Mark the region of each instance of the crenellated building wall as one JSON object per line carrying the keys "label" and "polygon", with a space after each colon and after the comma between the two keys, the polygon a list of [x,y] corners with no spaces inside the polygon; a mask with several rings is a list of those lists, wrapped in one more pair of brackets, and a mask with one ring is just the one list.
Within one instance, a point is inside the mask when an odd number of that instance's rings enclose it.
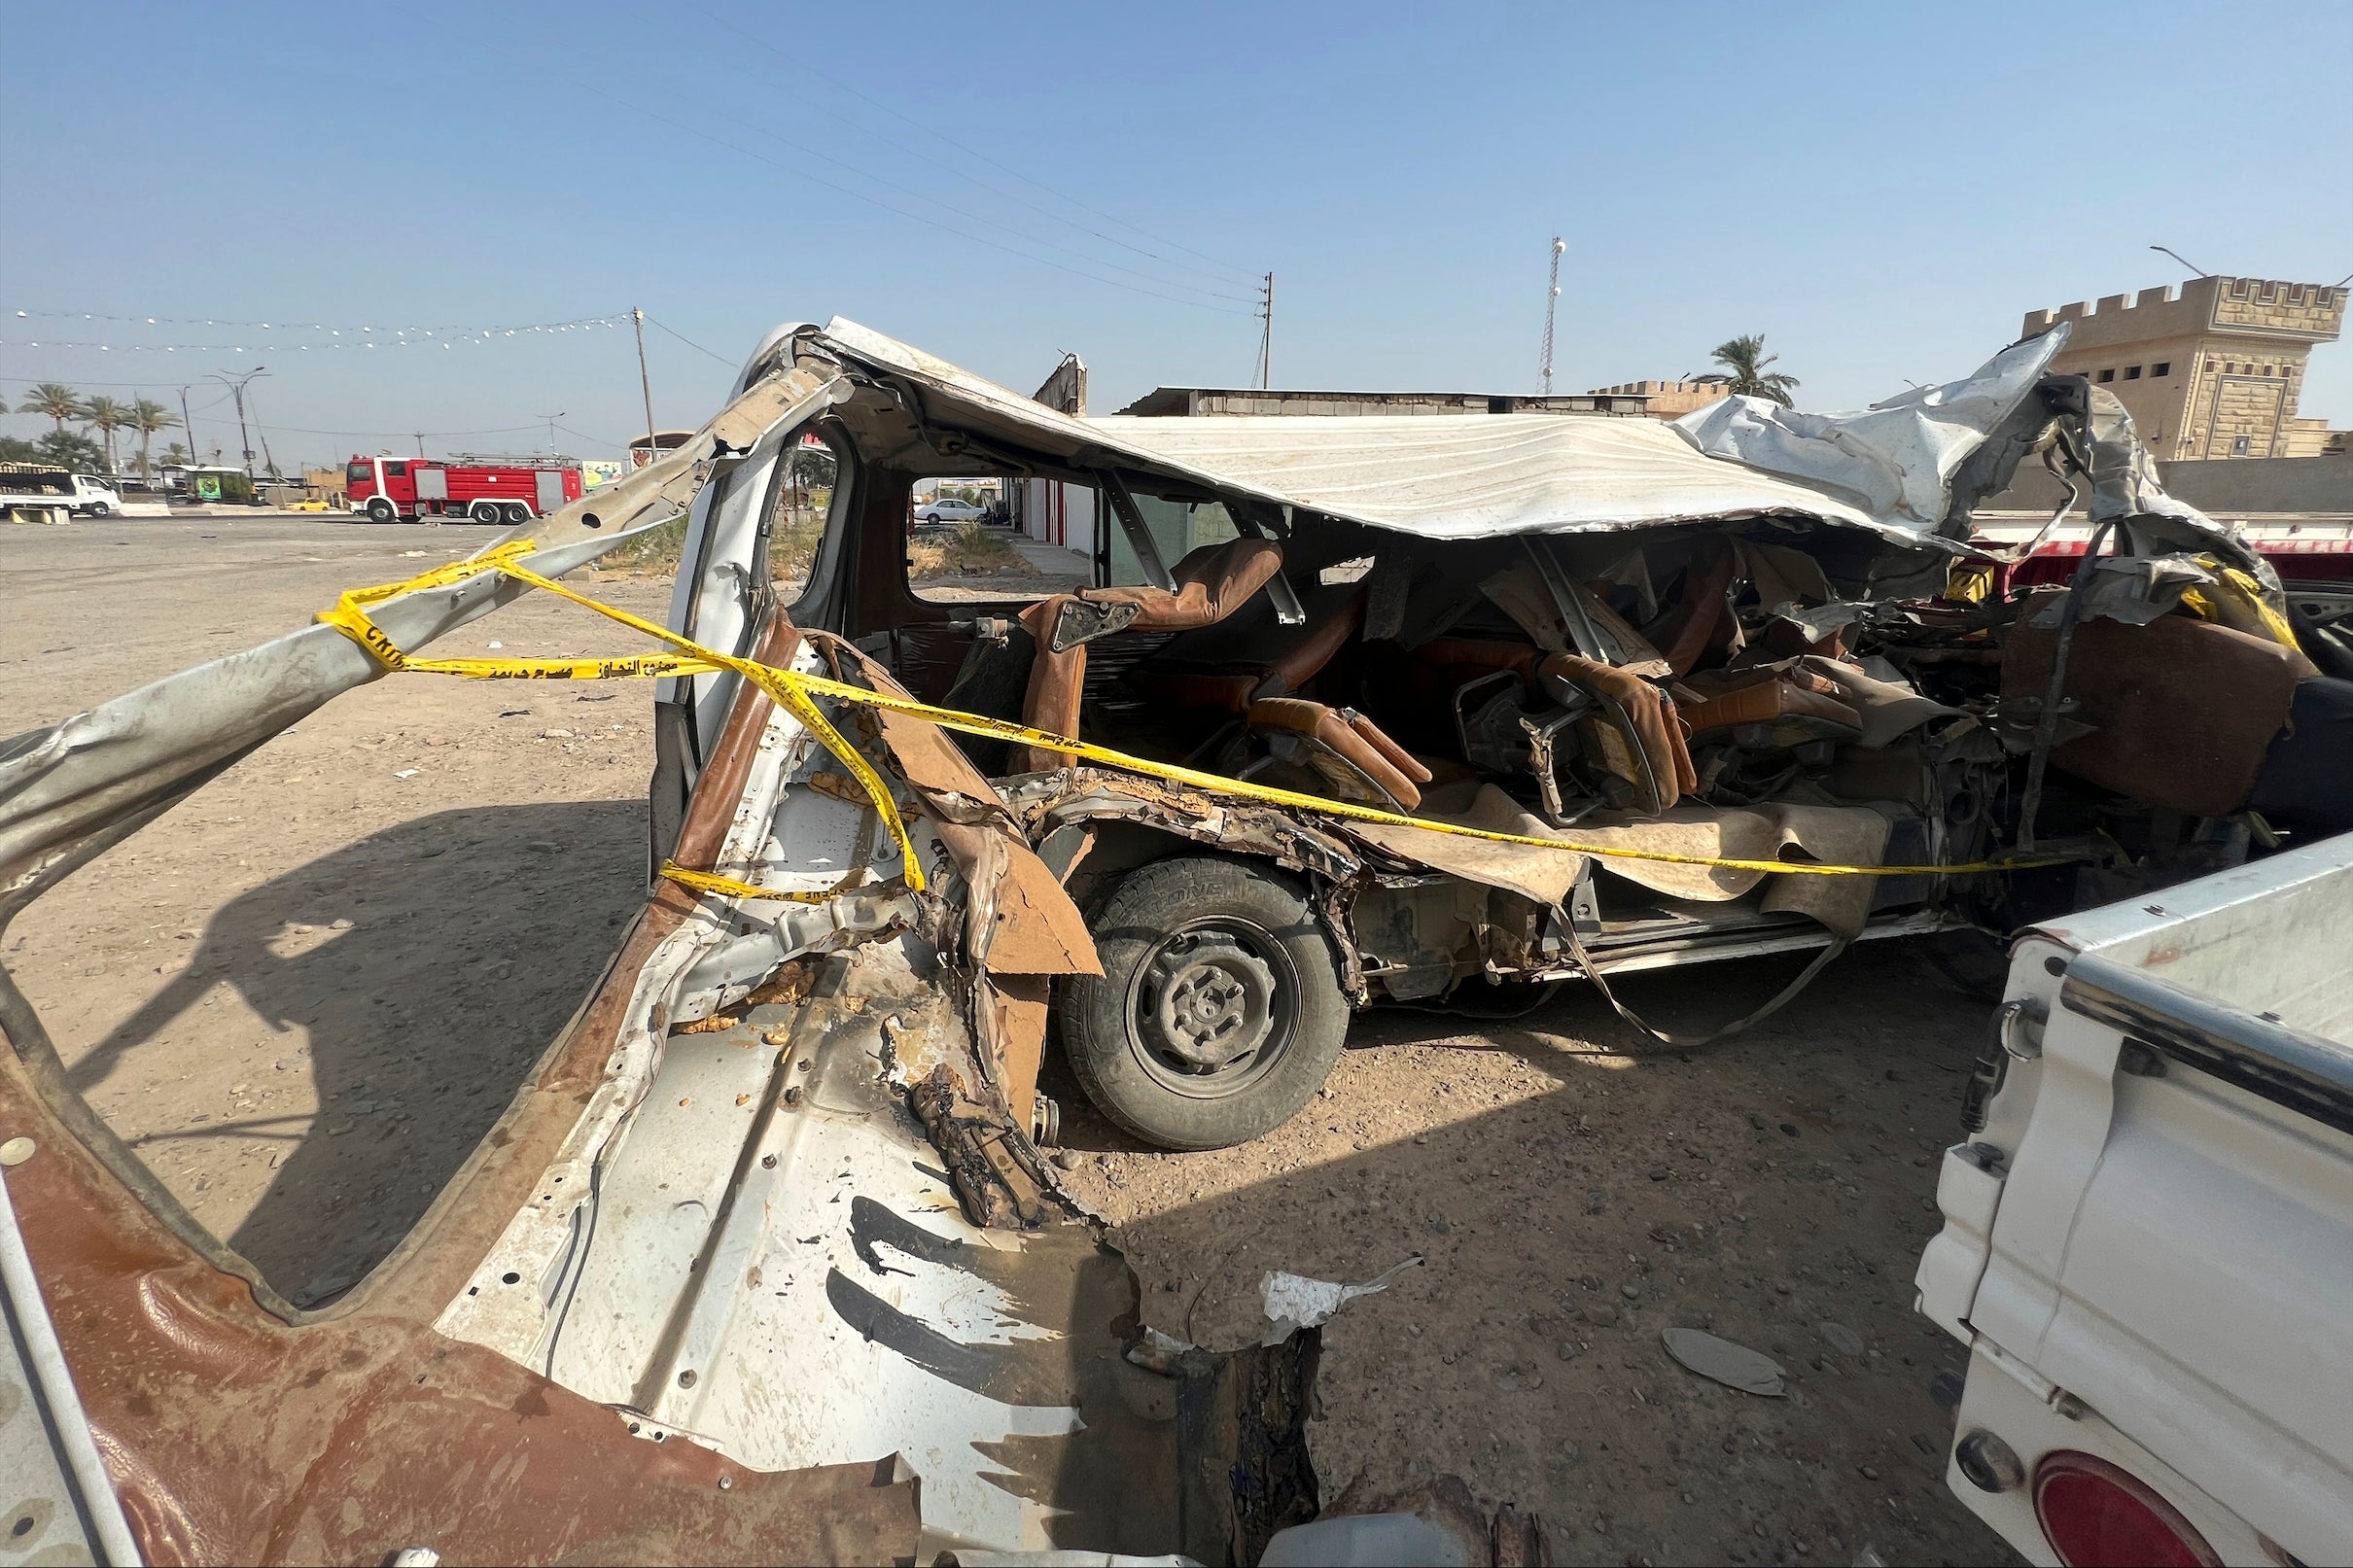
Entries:
{"label": "crenellated building wall", "polygon": [[2325,421],[2299,418],[2297,408],[2311,347],[2340,336],[2349,292],[2345,287],[2208,275],[2183,284],[2026,313],[2020,335],[2038,336],[2063,322],[2071,325],[2070,339],[2052,366],[2056,372],[2087,374],[2123,401],[2144,441],[2160,460],[2318,456],[2332,437]]}

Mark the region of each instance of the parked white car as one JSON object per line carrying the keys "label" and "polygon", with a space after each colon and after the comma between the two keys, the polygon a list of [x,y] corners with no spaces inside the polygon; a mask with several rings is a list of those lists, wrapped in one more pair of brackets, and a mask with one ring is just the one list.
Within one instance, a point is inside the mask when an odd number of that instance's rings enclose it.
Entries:
{"label": "parked white car", "polygon": [[919,522],[931,523],[959,524],[979,519],[984,515],[984,508],[973,503],[954,498],[938,498],[918,506],[916,517]]}

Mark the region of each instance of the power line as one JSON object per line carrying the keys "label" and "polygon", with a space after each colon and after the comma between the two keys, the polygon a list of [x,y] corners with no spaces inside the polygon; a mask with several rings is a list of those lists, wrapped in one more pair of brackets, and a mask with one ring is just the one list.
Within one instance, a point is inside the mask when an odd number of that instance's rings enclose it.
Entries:
{"label": "power line", "polygon": [[420,332],[474,333],[509,335],[594,327],[615,327],[627,319],[624,313],[542,323],[482,325],[445,324],[337,324],[283,321],[273,324],[267,321],[128,315],[92,312],[32,310],[19,309],[14,312],[17,319],[79,320],[150,325],[194,326],[340,332],[360,334]]}
{"label": "power line", "polygon": [[[812,157],[900,193],[928,206],[953,214],[971,223],[1020,233],[998,220],[947,201],[792,139],[740,115],[721,115],[752,133],[768,139],[806,157]],[[1247,297],[1231,294],[1224,294],[1191,283],[1160,277],[1115,261],[1089,256],[1074,259],[1154,284],[1239,304],[1250,303]],[[942,224],[924,214],[910,214],[926,222],[930,222],[969,238],[981,239],[981,243],[995,243],[951,225]],[[706,108],[706,113],[720,115],[721,111]],[[1116,280],[1097,279],[1116,285]],[[1028,254],[1015,250],[1016,255]],[[1044,260],[1032,256],[1031,260]]]}
{"label": "power line", "polygon": [[299,353],[350,349],[371,351],[380,346],[396,348],[438,346],[445,350],[455,347],[482,347],[517,333],[509,331],[495,337],[490,333],[439,335],[420,329],[416,336],[398,331],[388,335],[344,338],[323,343],[273,342],[241,344],[220,343],[107,343],[84,340],[0,338],[0,346],[36,349],[72,349],[131,353],[150,352],[204,354]]}
{"label": "power line", "polygon": [[829,190],[919,223],[933,226],[995,250],[1111,287],[1215,313],[1243,316],[1249,314],[1129,284],[1014,247],[907,209],[773,158],[720,136],[681,122],[605,91],[582,81],[578,85],[584,90],[642,115],[647,118]]}
{"label": "power line", "polygon": [[[1132,223],[1091,207],[1076,198],[1043,185],[891,106],[808,64],[804,56],[790,53],[761,37],[688,0],[690,8],[784,59],[797,71],[814,76],[925,132],[1068,203],[1210,263],[1207,267],[1168,257],[1086,226],[853,121],[844,122],[882,143],[1078,231],[1172,266],[1183,268],[1229,283],[1246,281],[1247,273],[1173,240],[1161,238]],[[723,60],[720,63],[749,77],[745,69]]]}
{"label": "power line", "polygon": [[276,425],[282,433],[361,437],[381,436],[419,436],[440,438],[535,431],[542,428],[541,422],[521,426],[464,431],[418,431],[407,428],[385,428],[370,430],[325,430]]}
{"label": "power line", "polygon": [[[76,376],[68,378],[80,387],[112,387],[144,388],[180,385],[170,377],[151,378],[135,381],[97,381]],[[0,381],[21,382],[30,386],[62,379],[54,373],[39,376],[0,375]]]}
{"label": "power line", "polygon": [[731,367],[736,367],[737,363],[712,351],[686,338],[650,316],[645,316],[645,321],[690,348]]}

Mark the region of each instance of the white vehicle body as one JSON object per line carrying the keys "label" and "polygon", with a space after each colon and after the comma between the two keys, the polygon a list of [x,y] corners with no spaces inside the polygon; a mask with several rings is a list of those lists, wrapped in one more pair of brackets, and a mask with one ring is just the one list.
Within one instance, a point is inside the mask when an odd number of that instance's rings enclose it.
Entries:
{"label": "white vehicle body", "polygon": [[919,521],[933,522],[962,522],[976,519],[984,515],[984,508],[972,503],[954,498],[944,498],[926,503],[918,508],[916,515]]}
{"label": "white vehicle body", "polygon": [[2262,1563],[2353,1561],[2353,836],[2343,836],[2028,930],[2017,941],[2007,993],[1972,1098],[1973,1140],[1947,1152],[1938,1190],[1945,1222],[1917,1271],[1918,1307],[1973,1350],[1948,1478],[1959,1498],[2035,1563],[2098,1561],[2046,1526],[2047,1483],[2080,1455],[2125,1472],[2201,1540],[2177,1560]]}
{"label": "white vehicle body", "polygon": [[33,472],[0,473],[0,506],[12,512],[60,511],[70,515],[105,516],[123,509],[121,495],[108,483],[89,475],[58,471]]}

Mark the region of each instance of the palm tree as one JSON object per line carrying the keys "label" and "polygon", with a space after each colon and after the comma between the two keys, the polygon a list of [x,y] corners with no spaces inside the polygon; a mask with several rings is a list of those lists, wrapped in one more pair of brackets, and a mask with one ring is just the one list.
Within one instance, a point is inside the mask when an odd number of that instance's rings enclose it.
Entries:
{"label": "palm tree", "polygon": [[106,395],[92,396],[83,403],[79,417],[82,422],[98,431],[102,439],[109,474],[115,472],[114,432],[130,424],[131,408]]}
{"label": "palm tree", "polygon": [[71,387],[56,383],[40,383],[33,388],[27,401],[18,410],[52,418],[56,434],[62,434],[67,422],[82,417],[82,401]]}
{"label": "palm tree", "polygon": [[1786,407],[1794,405],[1790,392],[1801,384],[1798,379],[1785,373],[1770,372],[1767,367],[1777,362],[1777,356],[1764,354],[1764,334],[1746,334],[1722,343],[1711,352],[1710,359],[1726,366],[1730,373],[1711,372],[1696,378],[1702,383],[1725,386],[1730,394],[1762,398]]}
{"label": "palm tree", "polygon": [[150,474],[149,447],[153,435],[162,430],[179,427],[182,421],[159,402],[141,397],[130,405],[127,423],[140,436],[139,470],[142,483],[148,482]]}
{"label": "palm tree", "polygon": [[184,443],[176,440],[166,445],[161,455],[166,466],[184,466],[193,460],[193,454]]}

